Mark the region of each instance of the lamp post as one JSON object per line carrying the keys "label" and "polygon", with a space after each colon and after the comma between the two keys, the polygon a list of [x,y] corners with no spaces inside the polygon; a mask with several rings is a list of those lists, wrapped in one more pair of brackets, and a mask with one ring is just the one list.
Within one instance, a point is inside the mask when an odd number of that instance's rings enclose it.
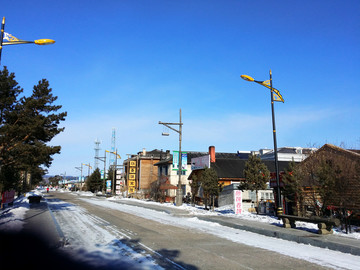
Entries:
{"label": "lamp post", "polygon": [[82,162],[80,167],[75,167],[78,171],[79,169],[81,174],[80,177],[80,191],[81,189],[82,181],[82,177],[83,167],[81,166],[83,166]]}
{"label": "lamp post", "polygon": [[278,208],[277,210],[277,214],[280,215],[283,213],[283,206],[281,198],[281,194],[279,176],[278,156],[277,149],[277,140],[276,135],[275,118],[274,105],[274,101],[279,101],[284,102],[284,100],[279,91],[272,86],[272,74],[271,69],[269,73],[270,77],[270,80],[264,81],[258,81],[247,75],[241,75],[240,77],[245,80],[248,81],[257,83],[269,89],[270,89],[271,100],[272,118],[273,134],[274,150],[275,170],[276,174],[277,194],[277,204]]}
{"label": "lamp post", "polygon": [[92,169],[92,165],[91,167],[90,163],[86,164],[83,164],[81,165],[88,166],[88,179],[90,175],[90,169]]}
{"label": "lamp post", "polygon": [[[178,168],[178,187],[176,193],[176,206],[181,206],[182,204],[182,193],[181,184],[182,166],[181,167],[182,161],[181,146],[182,138],[182,124],[183,126],[181,114],[181,108],[180,110],[179,119],[179,123],[166,123],[159,121],[159,124],[161,124],[178,133],[179,135],[179,149]],[[179,130],[176,129],[170,126],[177,125],[179,126]],[[164,133],[163,134],[164,136],[168,136],[170,134]]]}
{"label": "lamp post", "polygon": [[2,47],[6,45],[11,45],[28,44],[45,45],[54,44],[55,42],[54,40],[50,39],[40,39],[32,41],[21,40],[15,37],[8,33],[6,33],[4,32],[5,28],[5,17],[3,17],[1,26],[0,45],[0,62],[1,64],[1,59]]}
{"label": "lamp post", "polygon": [[113,165],[113,175],[112,188],[112,192],[113,192],[115,188],[115,184],[116,180],[115,178],[117,167],[117,160],[118,158],[121,159],[121,157],[117,152],[117,148],[116,151],[110,151],[106,150],[104,151],[115,155],[115,163]]}

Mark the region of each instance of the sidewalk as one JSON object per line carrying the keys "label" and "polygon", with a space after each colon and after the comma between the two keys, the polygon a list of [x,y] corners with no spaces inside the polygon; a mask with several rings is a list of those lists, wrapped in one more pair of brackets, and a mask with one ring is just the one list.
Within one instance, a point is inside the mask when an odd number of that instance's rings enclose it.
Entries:
{"label": "sidewalk", "polygon": [[244,230],[263,235],[308,245],[316,246],[321,248],[325,248],[355,255],[360,256],[360,240],[334,235],[321,235],[303,230],[299,229],[286,229],[277,225],[266,223],[253,221],[221,215],[195,215],[184,209],[180,209],[161,205],[149,204],[133,201],[112,201],[114,202],[133,205],[167,213],[172,215],[185,217],[194,216],[201,220],[211,222],[215,222],[221,225],[236,229]]}
{"label": "sidewalk", "polygon": [[25,220],[24,218],[25,223],[23,228],[23,232],[31,235],[42,240],[50,248],[57,248],[63,246],[64,237],[62,232],[51,212],[48,207],[46,200],[47,194],[43,194],[43,198],[41,199],[40,203],[35,203],[29,204],[29,209],[26,213]]}

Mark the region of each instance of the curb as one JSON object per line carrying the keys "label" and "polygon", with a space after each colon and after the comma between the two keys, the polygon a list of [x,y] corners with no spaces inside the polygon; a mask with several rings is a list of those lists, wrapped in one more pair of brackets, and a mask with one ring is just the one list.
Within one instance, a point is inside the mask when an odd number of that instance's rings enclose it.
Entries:
{"label": "curb", "polygon": [[[343,239],[339,237],[332,235],[328,235],[324,236],[306,232],[294,229],[276,228],[272,230],[266,229],[265,228],[251,227],[248,225],[241,224],[237,224],[224,220],[214,220],[209,217],[205,217],[197,216],[197,218],[205,221],[214,222],[224,226],[248,231],[270,237],[272,237],[295,242],[303,244],[306,244],[322,248],[327,248],[331,250],[339,251],[345,253],[351,253],[349,254],[360,256],[360,246],[358,240],[350,239]],[[342,240],[348,242],[352,242],[347,244],[338,242],[337,240]]]}

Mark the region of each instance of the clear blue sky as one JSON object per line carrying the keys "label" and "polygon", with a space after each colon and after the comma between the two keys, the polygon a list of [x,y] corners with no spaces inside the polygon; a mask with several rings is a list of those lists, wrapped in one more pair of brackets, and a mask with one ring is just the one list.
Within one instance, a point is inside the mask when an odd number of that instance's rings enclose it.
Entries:
{"label": "clear blue sky", "polygon": [[55,156],[49,174],[79,175],[75,167],[83,163],[94,163],[94,142],[97,137],[101,142],[101,156],[105,149],[110,151],[112,127],[116,128],[116,146],[123,159],[143,149],[177,150],[178,146],[178,134],[170,131],[170,137],[162,137],[163,128],[157,121],[178,122],[179,107],[183,112],[183,150],[207,151],[209,145],[214,145],[219,152],[235,152],[239,150],[257,150],[261,148],[273,148],[271,118],[270,95],[266,88],[242,80],[239,75],[248,74],[258,80],[267,80],[272,69],[274,86],[281,91],[286,103],[275,103],[278,146],[320,146],[325,143],[344,144],[349,148],[360,148],[360,0],[281,1],[255,0],[243,1],[191,0],[165,1],[148,0],[98,1],[85,0],[41,1],[2,1],[0,15],[6,17],[5,31],[21,39],[53,38],[57,43],[50,46],[21,45],[4,47],[1,64],[16,74],[16,78],[28,95],[39,79],[47,78],[59,102],[68,113],[64,132],[56,137],[50,144],[62,146],[62,154]]}

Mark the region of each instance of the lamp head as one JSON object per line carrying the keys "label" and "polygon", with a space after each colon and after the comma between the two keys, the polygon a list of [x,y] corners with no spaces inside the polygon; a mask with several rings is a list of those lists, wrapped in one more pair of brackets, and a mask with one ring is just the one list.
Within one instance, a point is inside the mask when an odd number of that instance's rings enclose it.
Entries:
{"label": "lamp head", "polygon": [[50,39],[40,39],[38,40],[34,40],[34,43],[38,45],[47,45],[54,44],[55,42],[54,40]]}
{"label": "lamp head", "polygon": [[252,82],[255,80],[253,78],[247,75],[241,75],[240,77],[245,80],[248,81]]}

